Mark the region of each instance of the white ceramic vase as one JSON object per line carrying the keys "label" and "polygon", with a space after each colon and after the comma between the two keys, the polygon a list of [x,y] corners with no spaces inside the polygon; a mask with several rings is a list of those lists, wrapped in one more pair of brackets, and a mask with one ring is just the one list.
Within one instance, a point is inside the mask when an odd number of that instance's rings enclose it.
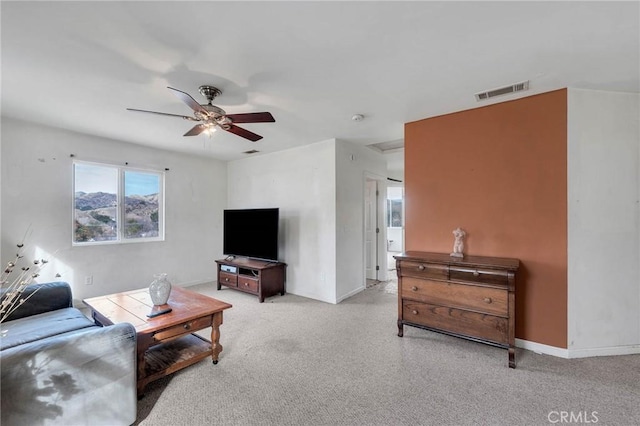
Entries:
{"label": "white ceramic vase", "polygon": [[152,301],[154,305],[162,305],[166,304],[169,298],[171,291],[171,283],[168,281],[166,273],[162,273],[154,276],[155,280],[150,284],[149,289],[149,293]]}

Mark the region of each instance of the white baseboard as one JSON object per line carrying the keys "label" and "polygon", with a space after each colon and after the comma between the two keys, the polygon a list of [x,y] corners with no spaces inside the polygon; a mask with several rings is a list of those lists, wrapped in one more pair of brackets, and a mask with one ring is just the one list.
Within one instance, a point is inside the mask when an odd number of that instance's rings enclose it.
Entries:
{"label": "white baseboard", "polygon": [[363,286],[355,289],[348,293],[342,296],[337,299],[336,304],[341,302],[346,299],[360,292],[364,291],[366,287]]}
{"label": "white baseboard", "polygon": [[217,281],[216,281],[215,277],[209,279],[193,281],[174,284],[181,287],[189,287],[202,284],[210,284],[215,285]]}
{"label": "white baseboard", "polygon": [[520,348],[527,349],[539,354],[543,354],[550,355],[563,358],[569,358],[569,353],[567,349],[555,347],[548,345],[543,344],[529,341],[521,339],[515,339],[515,345]]}
{"label": "white baseboard", "polygon": [[598,348],[576,349],[569,349],[569,358],[580,358],[602,356],[608,356],[627,355],[640,354],[640,345],[629,345],[625,346],[605,347]]}
{"label": "white baseboard", "polygon": [[338,303],[336,302],[320,296],[319,295],[306,292],[295,289],[287,288],[286,293],[306,298],[325,303],[334,304]]}
{"label": "white baseboard", "polygon": [[596,348],[578,349],[570,349],[560,348],[521,339],[516,339],[515,343],[516,347],[530,350],[536,353],[550,355],[567,359],[591,357],[604,356],[630,355],[635,354],[640,354],[640,345],[634,345]]}

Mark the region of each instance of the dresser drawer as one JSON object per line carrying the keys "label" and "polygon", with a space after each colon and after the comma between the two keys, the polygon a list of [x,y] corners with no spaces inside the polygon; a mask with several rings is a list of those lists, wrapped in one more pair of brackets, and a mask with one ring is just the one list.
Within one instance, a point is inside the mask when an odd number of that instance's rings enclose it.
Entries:
{"label": "dresser drawer", "polygon": [[422,280],[409,277],[403,279],[401,291],[402,298],[412,299],[434,304],[465,309],[469,309],[495,315],[504,316],[508,316],[508,294],[507,290],[440,281]]}
{"label": "dresser drawer", "polygon": [[238,288],[246,290],[251,292],[256,293],[258,292],[259,284],[259,282],[257,278],[247,277],[249,276],[242,276],[242,275],[238,277]]}
{"label": "dresser drawer", "polygon": [[219,280],[220,284],[231,287],[237,287],[237,283],[238,279],[236,274],[227,273],[227,272],[220,271],[219,274]]}
{"label": "dresser drawer", "polygon": [[479,313],[425,303],[403,300],[402,305],[402,317],[404,322],[411,323],[461,335],[467,337],[482,339],[502,345],[508,344],[508,319]]}
{"label": "dresser drawer", "polygon": [[162,330],[154,334],[153,338],[156,342],[160,342],[165,340],[171,338],[190,333],[194,331],[200,330],[208,327],[212,325],[212,316],[200,318],[191,321],[187,321],[183,323],[164,330]]}
{"label": "dresser drawer", "polygon": [[400,261],[400,274],[403,276],[410,276],[420,278],[448,279],[449,273],[449,267],[446,265],[428,263],[424,263],[412,261]]}
{"label": "dresser drawer", "polygon": [[508,285],[508,272],[503,270],[496,270],[476,268],[472,268],[454,267],[452,266],[449,271],[450,279],[455,280],[474,282],[489,284]]}

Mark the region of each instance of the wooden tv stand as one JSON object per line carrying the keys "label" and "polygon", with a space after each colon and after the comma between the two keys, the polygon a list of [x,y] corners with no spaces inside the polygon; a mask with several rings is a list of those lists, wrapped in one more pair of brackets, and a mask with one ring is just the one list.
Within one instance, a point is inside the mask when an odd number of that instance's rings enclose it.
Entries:
{"label": "wooden tv stand", "polygon": [[286,264],[281,262],[255,260],[247,258],[237,257],[233,258],[229,257],[224,259],[216,260],[217,266],[217,289],[220,290],[222,286],[253,294],[258,296],[260,303],[263,303],[266,297],[270,297],[278,293],[285,295],[285,272]]}

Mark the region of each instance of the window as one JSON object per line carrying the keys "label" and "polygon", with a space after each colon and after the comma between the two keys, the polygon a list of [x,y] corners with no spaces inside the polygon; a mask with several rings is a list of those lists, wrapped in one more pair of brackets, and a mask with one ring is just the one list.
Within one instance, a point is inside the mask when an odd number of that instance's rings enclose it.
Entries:
{"label": "window", "polygon": [[402,199],[387,199],[387,227],[403,227],[402,208]]}
{"label": "window", "polygon": [[164,208],[163,195],[164,173],[103,164],[75,161],[74,166],[74,208],[73,245],[104,243],[159,241],[164,240]]}

